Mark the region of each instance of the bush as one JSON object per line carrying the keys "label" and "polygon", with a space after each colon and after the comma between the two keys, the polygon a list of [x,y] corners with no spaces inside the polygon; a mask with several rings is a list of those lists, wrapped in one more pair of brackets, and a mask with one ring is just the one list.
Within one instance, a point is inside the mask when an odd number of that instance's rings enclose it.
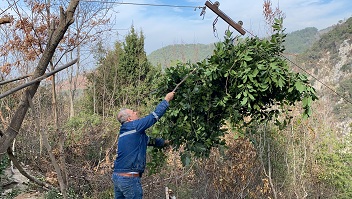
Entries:
{"label": "bush", "polygon": [[0,163],[0,175],[2,175],[7,167],[8,167],[9,163],[9,158],[7,156],[3,156],[2,158],[1,156]]}

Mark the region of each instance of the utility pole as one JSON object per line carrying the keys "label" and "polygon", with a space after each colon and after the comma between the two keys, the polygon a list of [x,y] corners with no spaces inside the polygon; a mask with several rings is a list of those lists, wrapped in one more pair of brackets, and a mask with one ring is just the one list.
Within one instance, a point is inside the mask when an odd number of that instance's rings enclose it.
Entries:
{"label": "utility pole", "polygon": [[226,22],[240,33],[240,34],[245,35],[246,31],[242,29],[242,23],[241,21],[238,23],[235,22],[229,17],[218,8],[219,7],[219,3],[217,0],[214,4],[206,0],[205,5]]}

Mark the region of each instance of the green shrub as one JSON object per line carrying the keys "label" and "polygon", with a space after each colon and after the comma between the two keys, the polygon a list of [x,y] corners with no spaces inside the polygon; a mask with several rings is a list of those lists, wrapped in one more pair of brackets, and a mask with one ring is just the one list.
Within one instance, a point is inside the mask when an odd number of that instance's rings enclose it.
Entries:
{"label": "green shrub", "polygon": [[7,167],[8,167],[9,163],[9,158],[7,156],[3,156],[0,160],[0,175],[2,175]]}
{"label": "green shrub", "polygon": [[352,198],[352,153],[350,145],[352,138],[351,134],[344,136],[343,142],[329,136],[324,138],[324,142],[319,146],[319,152],[315,155],[317,155],[317,160],[319,165],[321,165],[322,171],[318,177],[322,181],[327,184],[331,186],[330,190],[335,190],[335,194],[330,197],[333,198]]}
{"label": "green shrub", "polygon": [[13,189],[12,190],[12,191],[6,194],[5,199],[12,199],[19,195],[20,194],[20,190],[15,188]]}

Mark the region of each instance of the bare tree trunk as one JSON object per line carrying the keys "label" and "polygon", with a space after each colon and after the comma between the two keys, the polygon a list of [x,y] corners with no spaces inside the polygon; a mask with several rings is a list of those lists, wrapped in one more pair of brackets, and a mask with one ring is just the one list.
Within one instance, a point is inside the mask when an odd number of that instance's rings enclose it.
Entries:
{"label": "bare tree trunk", "polygon": [[93,112],[94,114],[97,113],[96,106],[96,78],[94,74],[93,75],[93,81],[94,79],[93,88]]}
{"label": "bare tree trunk", "polygon": [[[64,132],[60,131],[58,115],[58,105],[57,101],[56,82],[56,77],[54,74],[52,77],[52,109],[53,113],[54,129],[55,134],[59,136],[59,140],[58,144],[59,150],[59,160],[60,164],[58,165],[60,170],[62,180],[61,181],[59,180],[60,185],[61,192],[63,195],[64,199],[68,198],[67,197],[67,176],[66,167],[64,148],[65,137]],[[51,71],[55,69],[51,62],[50,61],[51,69]],[[54,165],[56,161],[51,158],[51,160],[53,164]],[[58,177],[58,180],[59,178],[59,173],[57,173]]]}
{"label": "bare tree trunk", "polygon": [[[259,153],[260,159],[262,166],[264,174],[268,179],[270,185],[271,191],[272,189],[274,199],[277,199],[277,192],[274,185],[272,177],[272,172],[271,157],[270,144],[272,144],[268,141],[271,139],[266,136],[266,130],[268,129],[263,129],[263,134],[260,135],[260,144],[259,149],[260,149]],[[266,155],[267,163],[268,164],[268,168],[266,169],[264,162],[264,160],[263,156]]]}
{"label": "bare tree trunk", "polygon": [[[52,77],[52,104],[53,118],[55,131],[57,131],[59,129],[58,122],[58,110],[57,101],[56,84],[56,77],[54,74]],[[51,68],[51,70],[53,70],[55,69],[52,63],[53,62],[50,62]]]}
{"label": "bare tree trunk", "polygon": [[[71,67],[71,71],[69,74],[69,98],[70,104],[69,117],[72,118],[73,118],[75,114],[74,107],[74,101],[76,93],[77,87],[78,76],[80,68],[80,46],[77,46],[77,56],[76,69],[77,73],[74,73],[74,69],[72,68]],[[72,59],[72,54],[71,57]]]}
{"label": "bare tree trunk", "polygon": [[[61,192],[63,195],[64,199],[68,198],[67,197],[67,175],[65,157],[64,148],[65,136],[63,132],[59,130],[58,106],[57,100],[56,83],[56,79],[54,74],[52,77],[52,107],[54,115],[53,116],[55,132],[59,137],[59,144],[58,142],[59,150],[59,162],[60,160],[59,168],[55,168],[57,169],[55,170],[60,169],[60,173],[57,172],[58,180],[60,184],[60,188]],[[51,0],[48,0],[47,15],[48,13],[48,27],[50,27],[50,14],[51,16],[50,10]],[[51,70],[55,70],[55,66],[53,65],[51,60],[50,64],[51,68]],[[57,165],[56,160],[52,158],[51,157],[53,165]],[[61,173],[61,176],[58,175]]]}
{"label": "bare tree trunk", "polygon": [[[74,107],[74,100],[76,92],[77,86],[78,76],[80,68],[80,59],[81,59],[80,55],[81,45],[78,45],[77,48],[77,58],[76,69],[76,73],[73,71],[75,71],[74,68],[71,68],[69,75],[69,96],[70,104],[69,117],[72,118],[73,118],[75,114]],[[79,24],[77,22],[77,28],[76,26],[77,32],[74,34],[78,35],[82,34],[80,32]],[[76,11],[77,10],[78,15],[80,13],[80,9],[78,4]],[[72,51],[71,54],[71,60],[72,58]],[[76,20],[78,21],[78,17]]]}
{"label": "bare tree trunk", "polygon": [[44,146],[45,146],[48,152],[49,156],[57,174],[57,178],[59,183],[61,192],[63,195],[64,199],[67,199],[67,194],[66,190],[67,188],[64,176],[61,171],[60,167],[55,158],[54,154],[52,153],[52,149],[49,143],[48,138],[45,132],[41,130],[40,126],[40,122],[38,118],[35,117],[37,114],[34,107],[31,96],[28,93],[28,101],[33,113],[36,124],[39,132],[42,134]]}
{"label": "bare tree trunk", "polygon": [[[271,188],[273,192],[274,198],[275,199],[277,199],[277,192],[273,183],[272,177],[272,173],[271,158],[270,144],[268,141],[267,146],[268,147],[267,150],[268,166],[268,173],[267,177],[268,177]],[[264,170],[265,172],[265,167]],[[266,175],[266,172],[265,173]]]}
{"label": "bare tree trunk", "polygon": [[[12,146],[11,152],[14,152],[10,154],[14,155],[15,153],[15,145],[16,139],[14,139]],[[14,174],[14,168],[13,170],[14,163],[11,158],[11,173]],[[8,153],[10,149],[9,147],[8,151]]]}
{"label": "bare tree trunk", "polygon": [[[54,74],[52,77],[52,109],[53,113],[54,129],[55,134],[58,135],[59,139],[58,145],[59,155],[59,160],[60,164],[58,164],[59,168],[61,172],[61,176],[62,180],[58,180],[60,184],[61,193],[63,194],[64,199],[68,198],[67,197],[67,185],[68,187],[67,176],[66,166],[65,155],[64,150],[65,136],[64,132],[60,130],[60,127],[58,115],[58,104],[57,100],[56,81],[56,77]],[[54,70],[55,69],[51,62],[50,61],[51,69]],[[55,164],[52,159],[52,164],[54,165]],[[59,175],[59,174],[60,173],[56,174]]]}

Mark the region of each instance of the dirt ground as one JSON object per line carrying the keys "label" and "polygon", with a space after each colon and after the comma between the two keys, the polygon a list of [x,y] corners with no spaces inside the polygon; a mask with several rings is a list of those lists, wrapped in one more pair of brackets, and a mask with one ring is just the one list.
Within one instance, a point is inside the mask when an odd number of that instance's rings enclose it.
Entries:
{"label": "dirt ground", "polygon": [[0,198],[2,198],[6,196],[6,195],[13,194],[13,192],[18,192],[16,191],[22,192],[17,196],[13,198],[16,199],[44,199],[44,195],[40,193],[35,191],[28,190],[28,184],[29,180],[24,176],[16,169],[11,170],[11,168],[5,169],[4,176],[1,176],[1,179],[2,193],[0,193]]}
{"label": "dirt ground", "polygon": [[44,199],[44,197],[41,193],[37,192],[32,192],[34,193],[24,193],[19,195],[14,198],[15,199]]}

